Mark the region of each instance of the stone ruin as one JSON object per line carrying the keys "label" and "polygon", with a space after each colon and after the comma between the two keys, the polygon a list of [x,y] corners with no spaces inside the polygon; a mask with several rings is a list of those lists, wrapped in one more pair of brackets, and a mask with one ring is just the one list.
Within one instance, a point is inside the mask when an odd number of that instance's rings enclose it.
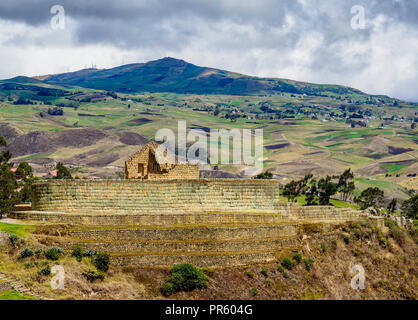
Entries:
{"label": "stone ruin", "polygon": [[[47,235],[48,241],[69,251],[77,244],[87,249],[109,252],[114,266],[147,267],[169,267],[179,263],[192,263],[200,267],[221,267],[249,265],[276,261],[279,251],[300,249],[300,240],[306,229],[326,232],[335,224],[362,219],[372,219],[375,223],[383,226],[383,217],[369,216],[366,212],[347,208],[338,209],[331,206],[304,207],[294,203],[280,202],[279,183],[275,180],[241,179],[199,179],[199,165],[176,164],[170,154],[165,154],[158,144],[150,142],[126,162],[125,180],[57,180],[37,181],[32,186],[33,205],[26,210],[18,209],[9,216],[14,218],[52,225],[56,224],[69,226],[64,235]],[[164,161],[160,161],[161,151]]]}
{"label": "stone ruin", "polygon": [[176,163],[176,159],[175,155],[161,147],[160,145],[154,142],[150,142],[128,159],[125,163],[125,179],[142,179],[153,180],[176,179],[199,179],[199,166],[186,163],[182,164]]}

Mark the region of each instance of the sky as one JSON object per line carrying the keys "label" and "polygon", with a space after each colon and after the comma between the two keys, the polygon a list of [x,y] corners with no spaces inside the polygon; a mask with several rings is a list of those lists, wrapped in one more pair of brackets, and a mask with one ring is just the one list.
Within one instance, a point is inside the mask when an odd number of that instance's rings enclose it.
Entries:
{"label": "sky", "polygon": [[[217,68],[255,76],[285,78],[308,82],[347,85],[372,94],[382,94],[410,101],[418,101],[418,0],[250,0],[87,0],[0,0],[0,80],[20,75],[33,76],[74,71],[94,65],[98,68],[108,68],[130,63],[145,62],[170,56],[201,66]],[[50,10],[55,5],[60,5],[65,11]]]}

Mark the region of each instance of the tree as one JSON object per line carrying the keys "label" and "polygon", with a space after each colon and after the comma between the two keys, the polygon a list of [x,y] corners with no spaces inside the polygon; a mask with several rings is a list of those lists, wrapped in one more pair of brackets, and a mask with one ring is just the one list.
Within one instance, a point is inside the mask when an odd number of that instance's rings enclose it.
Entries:
{"label": "tree", "polygon": [[306,199],[306,205],[309,206],[318,205],[318,204],[315,200],[318,195],[317,184],[316,179],[311,179],[309,188],[307,189],[305,193]]}
{"label": "tree", "polygon": [[283,195],[287,198],[289,202],[293,202],[295,198],[299,195],[299,188],[298,182],[297,182],[293,180],[292,181],[285,185],[284,189],[283,190]]}
{"label": "tree", "polygon": [[56,166],[57,174],[56,179],[72,179],[72,176],[70,172],[63,164],[64,163],[58,162]]}
{"label": "tree", "polygon": [[339,177],[339,180],[337,185],[338,191],[342,193],[342,199],[343,201],[347,201],[348,197],[353,193],[355,189],[355,185],[353,180],[354,176],[353,172],[351,172],[351,168],[348,168],[350,169],[346,169]]}
{"label": "tree", "polygon": [[331,181],[332,177],[328,176],[325,178],[321,178],[318,182],[317,189],[318,187],[319,197],[319,204],[322,205],[329,205],[330,203],[329,201],[331,196],[335,194],[337,191],[337,183],[335,183]]}
{"label": "tree", "polygon": [[49,115],[56,116],[62,116],[64,113],[63,109],[58,107],[53,107],[55,108],[49,108],[47,112]]}
{"label": "tree", "polygon": [[410,199],[404,201],[401,207],[402,213],[411,219],[417,219],[418,207],[418,194],[416,194],[410,197]]}
{"label": "tree", "polygon": [[[18,200],[16,192],[17,184],[15,174],[11,170],[13,163],[9,162],[11,158],[11,153],[7,150],[5,150],[0,152],[0,218],[5,214],[11,212]],[[0,137],[0,147],[6,147],[7,145],[6,140],[2,137]]]}
{"label": "tree", "polygon": [[354,200],[361,205],[362,210],[366,209],[370,207],[377,207],[381,205],[383,203],[384,191],[383,191],[377,187],[370,187],[362,191],[359,197]]}
{"label": "tree", "polygon": [[307,191],[309,182],[312,178],[313,176],[312,174],[308,174],[304,176],[304,178],[298,181],[297,180],[298,186],[298,190],[299,194],[303,194]]}
{"label": "tree", "polygon": [[18,167],[16,171],[16,177],[24,180],[33,176],[33,171],[31,166],[26,162],[21,162]]}
{"label": "tree", "polygon": [[272,179],[273,175],[272,173],[267,170],[266,172],[262,173],[259,174],[254,177],[254,179]]}
{"label": "tree", "polygon": [[20,201],[25,203],[27,202],[31,202],[31,187],[35,179],[33,176],[33,171],[31,166],[26,162],[21,162],[23,163],[20,163],[16,171],[16,178],[23,180],[23,184],[22,182],[19,183],[20,191],[18,192],[18,196]]}
{"label": "tree", "polygon": [[397,203],[397,199],[395,198],[393,198],[390,203],[389,203],[387,208],[389,211],[389,212],[393,213],[396,209]]}

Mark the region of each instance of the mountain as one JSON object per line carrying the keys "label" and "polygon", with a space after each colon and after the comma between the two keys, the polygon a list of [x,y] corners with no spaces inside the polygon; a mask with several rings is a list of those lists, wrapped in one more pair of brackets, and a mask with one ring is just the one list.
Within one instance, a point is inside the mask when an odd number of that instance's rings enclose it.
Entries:
{"label": "mountain", "polygon": [[347,87],[335,85],[320,85],[294,81],[285,79],[265,78],[254,77],[217,69],[197,66],[182,60],[168,57],[154,61],[125,65],[110,69],[84,69],[79,71],[41,77],[37,77],[46,83],[58,85],[68,85],[126,93],[155,92],[167,92],[199,94],[219,94],[238,95],[271,94],[287,93],[312,95],[345,94],[363,94],[361,91]]}

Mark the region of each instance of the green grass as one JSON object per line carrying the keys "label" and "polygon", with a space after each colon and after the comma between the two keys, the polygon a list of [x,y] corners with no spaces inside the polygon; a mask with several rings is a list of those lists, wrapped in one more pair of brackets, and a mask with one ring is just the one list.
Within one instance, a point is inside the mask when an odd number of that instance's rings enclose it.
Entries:
{"label": "green grass", "polygon": [[0,300],[38,300],[35,298],[30,296],[24,295],[17,291],[12,290],[8,290],[10,291],[7,291],[0,293]]}
{"label": "green grass", "polygon": [[386,169],[387,169],[389,174],[391,174],[395,173],[408,166],[409,165],[401,164],[382,164],[381,166]]}
{"label": "green grass", "polygon": [[330,198],[330,203],[334,205],[337,208],[350,208],[358,210],[360,209],[360,206],[357,205],[349,202],[339,200],[331,199]]}
{"label": "green grass", "polygon": [[0,231],[2,231],[6,232],[10,234],[16,234],[17,236],[24,237],[30,232],[34,230],[34,228],[33,226],[25,225],[14,224],[4,223],[0,222]]}

